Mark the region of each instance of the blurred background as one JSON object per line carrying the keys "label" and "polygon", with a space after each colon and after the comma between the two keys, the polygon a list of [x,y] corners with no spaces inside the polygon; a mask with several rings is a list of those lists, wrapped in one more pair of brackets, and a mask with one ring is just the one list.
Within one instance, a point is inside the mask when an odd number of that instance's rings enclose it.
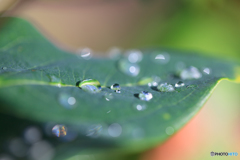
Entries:
{"label": "blurred background", "polygon": [[[236,0],[127,0],[24,0],[20,1],[14,0],[0,0],[0,10],[3,16],[17,16],[22,17],[32,22],[47,38],[60,47],[70,51],[74,51],[83,47],[89,47],[103,57],[108,49],[115,46],[125,49],[130,48],[160,47],[201,52],[205,54],[226,59],[234,59],[240,61],[240,1]],[[140,160],[158,160],[162,159],[167,160],[198,160],[219,159],[219,157],[211,157],[209,152],[238,152],[238,157],[221,157],[221,159],[230,159],[235,160],[239,159],[240,155],[240,84],[233,83],[228,81],[222,81],[216,89],[211,97],[200,112],[181,130],[162,145],[141,154]]]}

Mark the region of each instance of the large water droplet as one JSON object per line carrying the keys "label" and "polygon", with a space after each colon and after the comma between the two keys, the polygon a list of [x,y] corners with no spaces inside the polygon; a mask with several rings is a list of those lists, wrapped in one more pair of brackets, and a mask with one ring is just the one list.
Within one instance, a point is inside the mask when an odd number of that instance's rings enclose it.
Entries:
{"label": "large water droplet", "polygon": [[146,105],[144,104],[134,104],[133,106],[136,110],[141,111],[145,110],[146,109]]}
{"label": "large water droplet", "polygon": [[203,71],[205,74],[210,74],[211,72],[210,68],[204,68]]}
{"label": "large water droplet", "polygon": [[121,91],[121,89],[120,85],[117,83],[114,84],[110,86],[112,87],[109,87],[117,93],[121,93],[120,89]]}
{"label": "large water droplet", "polygon": [[97,125],[93,125],[88,128],[86,136],[89,136],[95,138],[99,137],[100,133],[101,135],[102,129],[102,125],[98,124]]}
{"label": "large water droplet", "polygon": [[161,64],[165,64],[169,62],[170,58],[170,55],[166,52],[155,52],[153,53],[154,57],[154,61]]}
{"label": "large water droplet", "polygon": [[159,91],[164,92],[173,92],[175,90],[173,86],[170,84],[167,83],[163,83],[159,85],[158,84],[157,88]]}
{"label": "large water droplet", "polygon": [[61,105],[67,109],[70,109],[75,108],[76,104],[75,106],[76,102],[76,99],[68,94],[66,93],[60,93],[58,97],[58,100]]}
{"label": "large water droplet", "polygon": [[171,135],[174,133],[174,128],[169,126],[170,127],[167,127],[165,131],[166,131],[166,134]]}
{"label": "large water droplet", "polygon": [[140,100],[147,101],[151,100],[153,97],[153,96],[150,92],[144,91],[141,92],[141,94],[140,92],[138,96]]}
{"label": "large water droplet", "polygon": [[92,53],[91,49],[87,48],[83,48],[85,49],[81,49],[77,51],[77,55],[79,58],[83,58],[87,60],[91,59],[92,57]]}
{"label": "large water droplet", "polygon": [[125,53],[127,57],[129,62],[133,63],[137,63],[141,61],[143,56],[142,57],[142,52],[139,50],[129,50],[125,52]]}
{"label": "large water droplet", "polygon": [[97,93],[101,91],[101,86],[100,82],[94,79],[86,79],[82,81],[81,81],[78,86],[85,91],[91,93]]}
{"label": "large water droplet", "polygon": [[105,93],[104,96],[107,101],[109,101],[113,99],[113,94],[111,93]]}
{"label": "large water droplet", "polygon": [[183,79],[198,79],[202,77],[202,75],[196,67],[190,66],[190,67],[185,69],[180,72],[180,78]]}
{"label": "large water droplet", "polygon": [[67,128],[63,125],[55,125],[52,129],[52,133],[56,136],[58,137],[62,137],[67,135]]}
{"label": "large water droplet", "polygon": [[117,123],[115,123],[111,124],[108,128],[108,131],[109,135],[113,137],[117,137],[121,135],[122,131],[122,129],[121,125]]}
{"label": "large water droplet", "polygon": [[2,67],[3,70],[6,70],[8,68],[6,67]]}
{"label": "large water droplet", "polygon": [[131,63],[124,59],[120,59],[122,60],[119,60],[118,65],[119,70],[124,73],[130,76],[137,76],[139,74],[140,70],[140,69],[139,65]]}
{"label": "large water droplet", "polygon": [[181,81],[180,81],[176,83],[175,86],[177,89],[179,87],[183,87],[185,84]]}

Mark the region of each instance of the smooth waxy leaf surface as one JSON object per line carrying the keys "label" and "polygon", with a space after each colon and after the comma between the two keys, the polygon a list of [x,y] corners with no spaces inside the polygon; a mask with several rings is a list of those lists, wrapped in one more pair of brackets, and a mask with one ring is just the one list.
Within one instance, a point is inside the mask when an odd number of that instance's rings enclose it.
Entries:
{"label": "smooth waxy leaf surface", "polygon": [[[233,79],[237,79],[239,71],[239,67],[238,63],[232,62],[226,62],[222,60],[186,53],[168,50],[157,49],[145,49],[141,50],[143,54],[142,60],[136,64],[126,63],[125,57],[116,60],[108,58],[93,58],[88,60],[59,49],[47,40],[27,22],[21,19],[13,18],[2,20],[7,21],[0,27],[0,67],[1,65],[0,76],[1,126],[5,131],[1,132],[0,137],[1,144],[7,141],[13,137],[20,137],[25,128],[30,125],[35,125],[39,127],[41,131],[45,133],[42,139],[47,139],[56,149],[57,157],[63,158],[81,151],[81,149],[92,148],[106,148],[119,149],[131,152],[146,149],[162,142],[177,131],[193,117],[206,101],[219,81],[224,78]],[[183,81],[184,86],[177,88],[172,92],[161,92],[155,87],[148,86],[152,76],[157,76],[161,78],[160,83],[166,82],[173,85],[179,81]],[[77,86],[83,79],[91,79],[99,81],[102,86],[102,90],[95,94],[87,92]],[[189,79],[183,80],[177,74],[182,65],[196,67],[202,76],[196,79]],[[58,138],[44,132],[51,132],[52,127],[57,124],[63,124],[68,129],[67,136]],[[143,101],[138,98],[138,94],[142,91],[147,91],[152,94],[153,98],[148,101]],[[109,87],[115,83],[121,84],[121,93],[116,92]],[[169,62],[160,63],[164,58],[161,56],[163,52],[167,52],[169,56]],[[206,67],[210,69],[210,73],[206,74],[203,70]],[[139,73],[130,75],[138,69]],[[66,148],[72,152],[65,152]],[[135,67],[130,69],[131,65]],[[84,85],[89,84],[84,82]]]}

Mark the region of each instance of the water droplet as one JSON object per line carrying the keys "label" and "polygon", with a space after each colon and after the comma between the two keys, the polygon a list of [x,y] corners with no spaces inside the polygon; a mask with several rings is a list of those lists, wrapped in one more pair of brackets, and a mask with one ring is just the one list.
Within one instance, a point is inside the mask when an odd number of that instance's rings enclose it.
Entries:
{"label": "water droplet", "polygon": [[62,137],[67,135],[67,128],[63,125],[55,125],[52,129],[52,133],[56,136],[58,137]]}
{"label": "water droplet", "polygon": [[81,81],[78,86],[85,91],[91,93],[97,93],[101,91],[101,86],[100,82],[94,79],[86,79],[82,81]]}
{"label": "water droplet", "polygon": [[121,125],[117,123],[115,123],[111,124],[108,128],[108,131],[109,135],[113,137],[117,137],[121,135],[122,131],[122,129]]}
{"label": "water droplet", "polygon": [[148,101],[152,99],[153,97],[151,93],[146,91],[142,91],[141,94],[140,92],[138,96],[140,100]]}
{"label": "water droplet", "polygon": [[110,110],[106,113],[110,113],[112,111]]}
{"label": "water droplet", "polygon": [[116,60],[120,58],[121,56],[121,51],[122,53],[121,49],[120,49],[117,47],[112,47],[114,48],[110,48],[108,52],[109,53],[109,57],[114,60]]}
{"label": "water droplet", "polygon": [[179,87],[183,87],[185,84],[181,81],[180,81],[176,83],[175,86],[177,89]]}
{"label": "water droplet", "polygon": [[148,86],[151,87],[156,87],[161,80],[161,78],[157,76],[153,76],[152,78],[152,82],[148,83]]}
{"label": "water droplet", "polygon": [[210,68],[204,68],[203,71],[205,74],[210,74],[211,72]]}
{"label": "water droplet", "polygon": [[155,52],[153,53],[154,57],[154,61],[161,64],[167,64],[168,63],[170,59],[170,55],[166,52]]}
{"label": "water droplet", "polygon": [[121,88],[120,85],[116,83],[114,84],[110,87],[110,88],[116,92],[116,93],[120,93],[121,91],[120,92]]}
{"label": "water droplet", "polygon": [[56,77],[57,76],[51,75],[50,76],[50,81],[54,84],[56,84],[60,89],[61,85],[61,79]]}
{"label": "water droplet", "polygon": [[2,67],[3,70],[6,70],[8,68],[6,67]]}
{"label": "water droplet", "polygon": [[125,54],[127,57],[129,62],[133,63],[137,63],[141,61],[143,56],[142,57],[142,52],[139,50],[129,50],[125,52]]}
{"label": "water droplet", "polygon": [[139,65],[128,62],[127,60],[121,59],[120,61],[119,59],[118,66],[120,71],[130,76],[137,76],[139,74],[140,70],[140,69]]}
{"label": "water droplet", "polygon": [[85,49],[81,49],[77,51],[77,55],[79,58],[83,58],[87,60],[91,59],[92,57],[92,53],[91,49],[87,48],[83,48]]}
{"label": "water droplet", "polygon": [[100,133],[101,135],[102,129],[102,125],[98,124],[97,125],[93,125],[89,127],[87,131],[87,135],[85,136],[89,136],[95,138],[99,137]]}
{"label": "water droplet", "polygon": [[71,109],[75,108],[76,100],[75,98],[66,93],[60,93],[58,97],[58,100],[61,105],[67,109]]}
{"label": "water droplet", "polygon": [[174,133],[174,128],[169,126],[170,127],[167,127],[165,131],[166,131],[166,134],[171,135]]}
{"label": "water droplet", "polygon": [[196,67],[190,66],[190,67],[185,69],[180,72],[180,78],[185,80],[186,79],[198,79],[202,77],[202,75]]}
{"label": "water droplet", "polygon": [[49,142],[45,141],[42,141],[38,142],[32,145],[32,146],[29,151],[29,155],[32,160],[52,160],[54,156],[55,152],[54,148],[52,146]]}
{"label": "water droplet", "polygon": [[175,90],[173,86],[171,84],[165,83],[161,83],[161,84],[157,86],[157,89],[162,92],[173,92]]}
{"label": "water droplet", "polygon": [[138,111],[142,111],[146,109],[146,105],[142,104],[134,104],[134,106],[133,104],[134,108],[138,110]]}
{"label": "water droplet", "polygon": [[35,143],[40,140],[41,140],[42,136],[41,132],[40,131],[37,127],[29,127],[25,129],[24,133],[24,137],[27,142],[31,144]]}
{"label": "water droplet", "polygon": [[17,157],[24,157],[26,154],[28,149],[27,146],[22,139],[18,138],[11,140],[9,144],[9,149],[12,154]]}
{"label": "water droplet", "polygon": [[105,93],[105,95],[104,96],[107,101],[109,101],[113,99],[113,94],[111,93]]}

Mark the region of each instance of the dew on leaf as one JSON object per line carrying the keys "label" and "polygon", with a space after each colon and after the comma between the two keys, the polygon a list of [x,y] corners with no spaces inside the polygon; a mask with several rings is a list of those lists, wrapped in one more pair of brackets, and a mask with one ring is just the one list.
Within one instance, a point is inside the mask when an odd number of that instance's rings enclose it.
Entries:
{"label": "dew on leaf", "polygon": [[6,67],[2,67],[3,70],[6,70],[8,68]]}
{"label": "dew on leaf", "polygon": [[125,52],[125,56],[126,55],[129,62],[133,63],[137,63],[141,61],[143,56],[142,57],[142,52],[139,50],[133,49],[135,50],[128,50]]}
{"label": "dew on leaf", "polygon": [[101,91],[101,85],[99,81],[94,79],[86,79],[82,81],[78,84],[78,88],[79,87],[83,90],[90,93],[97,93]]}
{"label": "dew on leaf", "polygon": [[137,84],[140,85],[146,85],[146,83],[149,87],[153,86],[157,86],[161,79],[159,79],[161,78],[157,76],[154,76],[150,77],[144,77],[140,79],[140,82],[139,80]]}
{"label": "dew on leaf", "polygon": [[108,128],[108,134],[113,137],[119,137],[120,136],[122,132],[122,128],[120,124],[116,123],[111,124]]}
{"label": "dew on leaf", "polygon": [[76,100],[76,99],[69,94],[65,93],[60,93],[58,97],[58,100],[61,105],[65,108],[67,109],[71,109],[75,108]]}
{"label": "dew on leaf", "polygon": [[192,85],[188,85],[185,87],[190,88],[196,88],[197,86],[198,85],[190,84]]}
{"label": "dew on leaf", "polygon": [[211,72],[210,68],[204,68],[203,71],[205,74],[210,74]]}
{"label": "dew on leaf", "polygon": [[180,78],[185,80],[186,79],[198,79],[202,77],[202,75],[196,67],[191,66],[188,68],[183,69],[180,73]]}
{"label": "dew on leaf", "polygon": [[108,101],[112,100],[114,98],[112,93],[105,93],[104,96],[104,98]]}
{"label": "dew on leaf", "polygon": [[166,83],[162,83],[158,85],[157,88],[159,91],[164,92],[171,92],[175,91],[174,87],[170,84]]}
{"label": "dew on leaf", "polygon": [[60,89],[61,85],[61,79],[53,75],[48,76],[50,77],[50,81],[54,84],[56,84]]}
{"label": "dew on leaf", "polygon": [[176,88],[181,87],[183,87],[185,85],[182,81],[178,81],[175,85]]}
{"label": "dew on leaf", "polygon": [[91,138],[95,138],[99,137],[100,133],[101,135],[102,129],[102,125],[98,124],[96,125],[92,125],[88,128],[86,136],[93,137]]}
{"label": "dew on leaf", "polygon": [[141,91],[143,92],[140,92],[138,96],[140,100],[147,101],[151,100],[153,97],[151,93],[146,91]]}
{"label": "dew on leaf", "polygon": [[122,60],[119,60],[118,65],[119,70],[124,73],[130,76],[134,76],[133,77],[138,75],[140,71],[140,69],[139,65],[131,63],[124,59],[120,59]]}
{"label": "dew on leaf", "polygon": [[144,104],[134,104],[133,106],[136,110],[141,111],[145,110],[146,109],[146,105]]}
{"label": "dew on leaf", "polygon": [[55,125],[52,129],[53,136],[54,135],[58,137],[62,137],[67,135],[67,128],[63,125]]}
{"label": "dew on leaf", "polygon": [[167,64],[170,60],[170,55],[166,52],[155,52],[153,53],[154,57],[154,62],[161,64]]}
{"label": "dew on leaf", "polygon": [[80,59],[81,58],[88,60],[92,58],[92,53],[91,49],[87,48],[84,48],[77,51],[77,55]]}
{"label": "dew on leaf", "polygon": [[166,134],[171,135],[174,133],[174,128],[169,126],[170,127],[165,128],[167,129],[165,130]]}
{"label": "dew on leaf", "polygon": [[110,86],[112,87],[109,87],[117,93],[120,93],[121,88],[119,84],[117,83],[116,83]]}

